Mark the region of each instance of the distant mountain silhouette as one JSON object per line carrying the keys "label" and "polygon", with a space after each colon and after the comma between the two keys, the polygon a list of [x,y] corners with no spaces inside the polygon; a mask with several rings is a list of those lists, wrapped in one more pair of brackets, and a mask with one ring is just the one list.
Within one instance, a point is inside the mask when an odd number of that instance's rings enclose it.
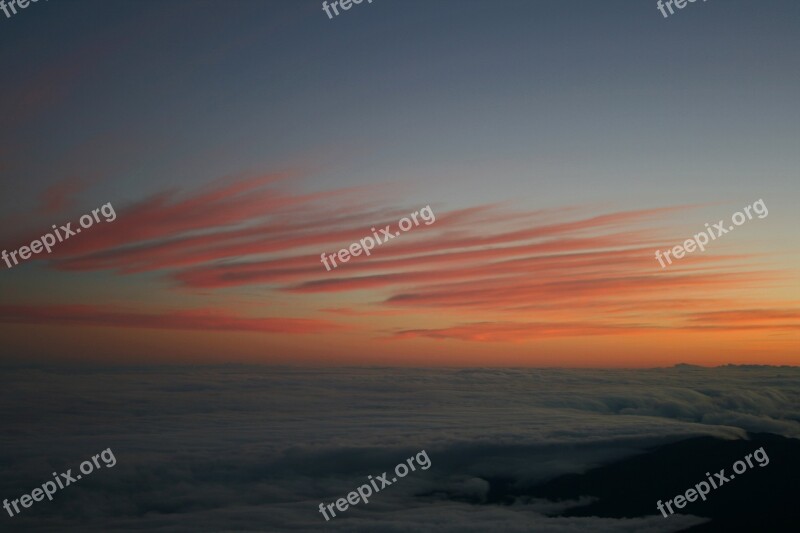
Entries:
{"label": "distant mountain silhouette", "polygon": [[[710,518],[709,522],[684,530],[696,533],[723,532],[770,532],[797,531],[800,524],[800,486],[797,477],[800,472],[800,440],[767,433],[748,434],[749,440],[727,440],[710,437],[697,437],[653,448],[641,454],[592,469],[583,474],[567,474],[534,486],[525,486],[517,479],[510,477],[484,477],[491,487],[485,496],[438,490],[417,496],[426,497],[446,495],[449,499],[479,505],[510,505],[525,497],[541,498],[553,501],[576,501],[582,496],[592,498],[592,503],[571,507],[552,516],[576,517],[632,518],[657,515],[666,521],[680,513]],[[724,468],[726,478],[732,474],[736,477],[710,491],[705,500],[688,501],[683,509],[673,508],[676,514],[664,518],[656,506],[657,501],[671,500],[702,481],[707,481],[706,471],[716,481],[714,474]],[[764,468],[752,457],[753,467],[738,475],[733,472],[733,463],[763,447],[769,462]]]}
{"label": "distant mountain silhouette", "polygon": [[[800,485],[797,478],[800,473],[800,440],[765,433],[749,434],[750,440],[724,440],[711,437],[694,438],[654,448],[645,453],[596,468],[585,473],[564,475],[525,491],[525,495],[556,500],[569,500],[584,496],[595,496],[598,501],[564,511],[560,516],[632,517],[661,514],[656,507],[656,502],[670,500],[705,479],[708,471],[715,480],[714,474],[724,467],[726,477],[733,473],[733,463],[763,446],[770,463],[762,468],[753,460],[754,466],[708,494],[706,501],[688,502],[683,509],[674,509],[678,512],[711,518],[710,522],[688,529],[693,532],[744,531],[797,531],[800,524]],[[500,482],[492,498],[496,503],[505,500],[512,494],[499,494],[510,484]]]}

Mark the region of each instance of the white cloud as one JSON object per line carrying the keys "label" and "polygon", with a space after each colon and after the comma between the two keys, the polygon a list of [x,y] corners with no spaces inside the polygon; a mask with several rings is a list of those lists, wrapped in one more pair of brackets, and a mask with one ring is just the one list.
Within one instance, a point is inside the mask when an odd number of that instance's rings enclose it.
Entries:
{"label": "white cloud", "polygon": [[327,524],[334,531],[583,531],[676,531],[702,520],[688,515],[629,519],[547,517],[563,504],[517,499],[513,505],[490,504],[491,480],[507,478],[525,487],[566,472],[580,472],[658,444],[698,435],[738,438],[746,431],[768,431],[794,437],[800,435],[798,369],[765,368],[671,369],[634,371],[337,369],[321,371],[249,367],[202,367],[150,369],[57,371],[7,370],[0,393],[0,413],[5,423],[0,439],[4,472],[0,485],[3,497],[16,498],[50,478],[50,472],[75,468],[87,457],[111,446],[119,463],[112,469],[103,469],[58,494],[54,502],[41,502],[12,520],[30,530],[75,526],[83,518],[115,530],[182,531],[215,530],[317,531],[325,521],[316,509],[320,502],[332,502],[421,449],[426,449],[433,465],[429,470],[415,472]]}

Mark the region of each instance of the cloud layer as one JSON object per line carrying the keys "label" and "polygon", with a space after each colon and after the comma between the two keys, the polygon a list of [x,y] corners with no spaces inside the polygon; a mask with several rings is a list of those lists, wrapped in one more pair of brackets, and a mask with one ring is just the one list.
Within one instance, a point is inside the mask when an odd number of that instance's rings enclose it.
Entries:
{"label": "cloud layer", "polygon": [[104,469],[59,493],[54,502],[41,502],[14,519],[14,524],[30,530],[67,529],[80,523],[82,530],[244,531],[315,531],[325,524],[317,505],[331,502],[424,448],[431,460],[431,469],[412,473],[327,525],[338,531],[482,531],[489,526],[529,532],[532,524],[544,531],[675,531],[701,521],[695,517],[616,519],[548,517],[561,503],[521,500],[511,507],[467,503],[485,496],[493,480],[508,478],[527,486],[567,472],[580,472],[658,444],[697,435],[740,439],[746,431],[766,431],[800,437],[798,369],[733,367],[710,369],[687,367],[641,371],[335,369],[324,371],[241,366],[44,370],[33,368],[4,368],[0,393],[0,413],[5,421],[0,441],[5,474],[0,482],[2,497],[16,497],[48,479],[51,472],[74,468],[89,456],[111,446],[118,461],[114,469]]}

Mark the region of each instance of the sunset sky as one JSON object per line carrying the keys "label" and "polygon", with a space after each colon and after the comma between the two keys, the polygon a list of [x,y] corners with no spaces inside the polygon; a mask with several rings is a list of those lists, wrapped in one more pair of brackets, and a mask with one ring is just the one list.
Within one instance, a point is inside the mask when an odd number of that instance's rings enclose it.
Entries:
{"label": "sunset sky", "polygon": [[[757,3],[733,0],[696,3],[664,21],[652,2],[438,2],[374,0],[329,21],[316,2],[205,1],[38,2],[8,20],[0,14],[0,246],[9,252],[109,202],[117,215],[10,269],[0,261],[0,330],[3,361],[105,362],[114,364],[215,362],[335,365],[648,367],[678,364],[798,364],[800,341],[800,124],[799,3],[791,0]],[[760,199],[769,211],[663,269],[653,253],[669,249]],[[437,217],[328,272],[319,260],[428,205]]]}

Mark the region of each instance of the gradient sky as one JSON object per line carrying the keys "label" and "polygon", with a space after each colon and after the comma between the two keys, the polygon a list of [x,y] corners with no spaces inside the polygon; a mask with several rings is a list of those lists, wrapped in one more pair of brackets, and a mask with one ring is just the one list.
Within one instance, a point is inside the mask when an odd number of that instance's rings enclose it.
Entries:
{"label": "gradient sky", "polygon": [[[33,4],[8,20],[0,13],[0,245],[9,251],[110,201],[118,215],[57,246],[52,254],[0,271],[0,327],[7,361],[206,362],[409,365],[656,366],[685,362],[700,364],[797,364],[800,344],[799,228],[800,159],[800,4],[791,0],[715,0],[691,5],[665,20],[651,1],[456,1],[374,0],[328,20],[317,1],[55,0]],[[670,248],[761,198],[770,214],[753,220],[665,270],[654,260],[654,250]],[[437,218],[328,273],[318,259],[430,204]]]}

